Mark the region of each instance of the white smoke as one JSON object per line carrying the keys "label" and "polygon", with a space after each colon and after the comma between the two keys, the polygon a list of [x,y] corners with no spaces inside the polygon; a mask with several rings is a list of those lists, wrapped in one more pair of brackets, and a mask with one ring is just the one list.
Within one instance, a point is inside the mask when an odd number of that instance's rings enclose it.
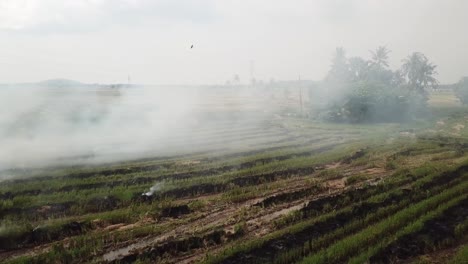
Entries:
{"label": "white smoke", "polygon": [[142,196],[151,196],[155,193],[162,189],[163,185],[164,187],[164,182],[159,182],[157,183],[151,187],[150,186],[150,190],[148,192],[142,193]]}
{"label": "white smoke", "polygon": [[[231,140],[215,147],[215,143],[223,141],[222,136],[214,138],[218,130],[226,133],[226,129],[243,128],[245,123],[258,125],[266,119],[252,114],[252,109],[266,109],[271,106],[267,96],[259,96],[250,91],[246,92],[237,87],[235,89],[202,87],[155,87],[151,86],[124,88],[113,88],[87,85],[82,87],[53,87],[43,88],[23,86],[0,87],[0,158],[0,179],[8,175],[7,170],[81,164],[94,164],[136,159],[161,155],[175,155],[221,148],[239,148],[239,144]],[[237,113],[233,118],[232,113]]]}
{"label": "white smoke", "polygon": [[177,133],[183,134],[190,127],[190,120],[196,119],[194,105],[197,101],[197,92],[186,89],[147,88],[117,89],[61,88],[59,89],[23,88],[0,89],[0,160],[0,169],[39,167],[67,163],[77,163],[81,160],[99,162],[108,160],[123,159],[131,157],[135,158],[147,152],[157,153],[162,151],[167,137]]}

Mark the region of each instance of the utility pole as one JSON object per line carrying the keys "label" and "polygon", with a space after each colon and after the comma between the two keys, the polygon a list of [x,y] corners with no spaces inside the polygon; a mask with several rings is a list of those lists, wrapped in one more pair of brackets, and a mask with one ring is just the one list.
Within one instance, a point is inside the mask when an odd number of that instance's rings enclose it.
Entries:
{"label": "utility pole", "polygon": [[300,103],[301,117],[303,116],[303,106],[302,95],[302,91],[301,78],[299,74],[298,86],[299,84],[299,98],[300,102],[298,103]]}
{"label": "utility pole", "polygon": [[250,81],[252,86],[254,85],[253,80],[254,82],[254,61],[252,60],[250,60]]}

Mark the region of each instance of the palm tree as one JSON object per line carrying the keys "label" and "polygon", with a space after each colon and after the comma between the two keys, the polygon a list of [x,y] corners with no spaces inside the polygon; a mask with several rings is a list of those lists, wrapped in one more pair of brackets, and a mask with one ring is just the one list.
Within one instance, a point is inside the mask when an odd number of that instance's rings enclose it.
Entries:
{"label": "palm tree", "polygon": [[374,51],[370,51],[370,52],[372,56],[371,61],[372,59],[372,63],[381,67],[387,67],[389,66],[388,61],[388,54],[391,52],[384,46],[380,46]]}
{"label": "palm tree", "polygon": [[434,88],[438,85],[438,81],[433,76],[437,73],[436,68],[437,66],[429,62],[429,61],[425,55],[419,52],[414,52],[405,59],[404,58],[401,71],[404,77],[407,78],[409,87],[415,90],[424,95],[426,95],[426,88]]}

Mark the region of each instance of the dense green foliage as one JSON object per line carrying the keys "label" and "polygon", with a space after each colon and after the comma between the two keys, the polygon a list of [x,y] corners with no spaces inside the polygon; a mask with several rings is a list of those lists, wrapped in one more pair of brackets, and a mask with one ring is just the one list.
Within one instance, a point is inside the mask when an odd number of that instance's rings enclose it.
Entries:
{"label": "dense green foliage", "polygon": [[371,51],[372,57],[370,61],[359,57],[352,57],[348,59],[343,48],[337,48],[330,71],[319,87],[314,87],[315,91],[310,92],[312,104],[316,105],[317,99],[327,102],[319,112],[321,118],[332,121],[357,123],[362,122],[401,122],[419,116],[425,112],[427,99],[427,89],[436,87],[438,83],[434,77],[436,66],[429,62],[427,58],[421,53],[415,52],[406,58],[400,70],[393,71],[388,68],[388,54],[391,52],[384,47],[379,47],[375,52]]}

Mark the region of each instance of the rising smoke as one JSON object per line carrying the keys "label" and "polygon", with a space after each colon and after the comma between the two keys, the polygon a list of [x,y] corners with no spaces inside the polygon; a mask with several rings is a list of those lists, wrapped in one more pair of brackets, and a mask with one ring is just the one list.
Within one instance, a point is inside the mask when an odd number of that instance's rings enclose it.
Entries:
{"label": "rising smoke", "polygon": [[147,192],[141,194],[144,196],[149,196],[147,197],[151,196],[160,190],[164,186],[164,182],[159,182],[157,183],[151,187],[150,186],[150,190]]}
{"label": "rising smoke", "polygon": [[12,88],[1,90],[0,119],[0,169],[31,167],[71,162],[112,160],[116,156],[132,156],[151,151],[158,152],[164,147],[161,143],[169,133],[180,133],[189,127],[190,120],[194,120],[193,106],[197,101],[197,92],[185,90],[182,92],[169,89],[147,88],[125,89],[86,89],[70,88],[52,89],[46,88],[16,89]]}
{"label": "rising smoke", "polygon": [[[246,122],[259,124],[262,120],[249,114],[232,116],[223,115],[233,110],[224,111],[232,102],[224,96],[216,97],[224,90],[195,87],[169,87],[147,86],[116,88],[94,86],[78,87],[15,87],[0,88],[0,146],[0,171],[9,171],[13,169],[32,168],[63,165],[92,164],[173,154],[200,151],[211,141],[207,133],[206,138],[194,138],[195,131],[213,131],[229,122],[232,128],[234,122],[240,128]],[[238,97],[240,92],[231,89],[230,99],[234,93]],[[243,99],[253,96],[245,92]],[[235,105],[235,110],[241,110],[243,106]],[[263,103],[256,101],[256,107]],[[228,147],[228,141],[222,147]]]}

